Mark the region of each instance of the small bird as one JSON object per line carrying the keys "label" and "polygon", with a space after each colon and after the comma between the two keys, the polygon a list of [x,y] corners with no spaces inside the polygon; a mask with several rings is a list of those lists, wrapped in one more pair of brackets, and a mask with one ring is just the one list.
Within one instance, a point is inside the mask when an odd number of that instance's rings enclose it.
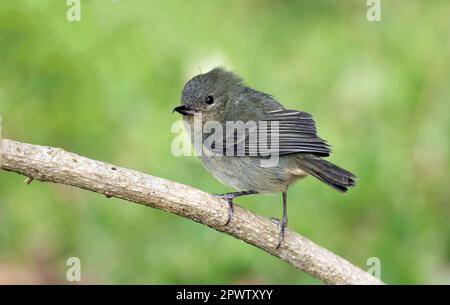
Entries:
{"label": "small bird", "polygon": [[[197,153],[207,170],[219,181],[238,191],[215,195],[226,200],[229,206],[226,226],[231,221],[233,214],[233,199],[240,196],[255,194],[281,192],[283,212],[281,219],[277,220],[279,231],[277,250],[282,243],[288,221],[287,212],[287,190],[291,184],[309,174],[340,192],[346,192],[348,188],[354,186],[356,178],[353,174],[323,159],[331,153],[330,147],[324,140],[317,136],[315,123],[311,115],[303,111],[287,110],[270,95],[250,88],[235,74],[222,68],[215,68],[209,72],[195,76],[187,82],[182,91],[181,104],[173,110],[183,115],[183,120],[193,143],[197,135],[203,140],[211,135],[211,131],[201,129],[192,131],[195,115],[201,115],[201,122],[203,126],[209,122],[217,122],[226,129],[227,122],[242,122],[271,123],[271,126],[257,124],[258,128],[277,139],[278,162],[272,166],[263,166],[261,161],[268,159],[267,155],[250,153],[252,148],[258,148],[262,141],[258,137],[256,146],[249,141],[251,131],[244,134],[244,141],[234,133],[231,137],[224,135],[224,141],[206,148],[212,153]],[[236,154],[237,145],[244,147],[243,154]],[[224,150],[232,145],[231,155]]]}

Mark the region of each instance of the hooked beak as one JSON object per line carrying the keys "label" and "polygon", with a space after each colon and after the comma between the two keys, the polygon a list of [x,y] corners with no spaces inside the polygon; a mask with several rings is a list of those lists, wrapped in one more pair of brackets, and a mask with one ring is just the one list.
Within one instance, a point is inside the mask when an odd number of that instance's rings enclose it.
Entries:
{"label": "hooked beak", "polygon": [[173,109],[172,113],[176,111],[177,112],[183,115],[194,115],[195,113],[194,109],[192,107],[185,105],[180,105],[182,106],[178,106]]}

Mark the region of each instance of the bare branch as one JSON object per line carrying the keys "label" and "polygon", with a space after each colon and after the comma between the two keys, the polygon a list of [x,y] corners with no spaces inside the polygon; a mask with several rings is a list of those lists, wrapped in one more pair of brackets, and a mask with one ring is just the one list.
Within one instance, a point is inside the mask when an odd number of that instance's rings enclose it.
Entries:
{"label": "bare branch", "polygon": [[227,206],[226,202],[201,191],[185,185],[145,174],[132,170],[89,159],[57,148],[34,145],[2,139],[0,150],[2,154],[0,161],[0,167],[4,170],[18,173],[29,177],[28,181],[37,180],[48,182],[59,183],[76,187],[102,194],[108,197],[115,197],[169,212],[191,219],[253,245],[281,259],[319,279],[326,283],[333,284],[383,284],[382,282],[331,252],[315,244],[306,238],[288,229],[281,247],[277,251],[278,232],[277,225],[267,218],[256,214],[236,205],[233,219],[229,225],[224,225],[227,218]]}

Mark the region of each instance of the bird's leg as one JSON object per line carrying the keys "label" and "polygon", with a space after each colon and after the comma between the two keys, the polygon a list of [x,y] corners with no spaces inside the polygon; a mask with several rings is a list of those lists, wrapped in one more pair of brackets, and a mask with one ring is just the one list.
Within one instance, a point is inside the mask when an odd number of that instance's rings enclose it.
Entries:
{"label": "bird's leg", "polygon": [[225,226],[229,224],[232,218],[234,210],[233,207],[233,199],[237,197],[254,194],[257,194],[258,192],[251,190],[247,191],[233,192],[222,194],[213,194],[213,196],[224,199],[228,202],[228,218],[225,224]]}
{"label": "bird's leg", "polygon": [[279,233],[279,238],[278,243],[276,249],[279,249],[283,240],[284,240],[285,229],[287,225],[288,221],[287,212],[287,192],[283,192],[282,194],[283,200],[283,215],[281,219],[276,221],[278,222]]}

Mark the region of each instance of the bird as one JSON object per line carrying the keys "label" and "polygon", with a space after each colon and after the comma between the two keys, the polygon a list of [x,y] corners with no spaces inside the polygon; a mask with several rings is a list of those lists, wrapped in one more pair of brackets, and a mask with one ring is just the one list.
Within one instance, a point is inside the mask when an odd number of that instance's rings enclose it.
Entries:
{"label": "bird", "polygon": [[[278,225],[278,241],[276,249],[280,249],[288,222],[287,209],[287,192],[290,185],[299,180],[311,175],[339,192],[345,192],[356,184],[356,175],[324,159],[330,155],[332,149],[328,143],[317,135],[316,124],[311,114],[301,111],[286,109],[272,95],[253,89],[246,85],[238,75],[220,66],[205,73],[196,75],[185,84],[181,94],[181,104],[171,111],[182,114],[185,127],[195,148],[196,139],[200,139],[200,148],[195,151],[210,174],[223,184],[234,189],[236,191],[213,196],[225,199],[228,204],[228,216],[225,226],[232,221],[234,198],[253,194],[282,193],[282,218],[275,220]],[[206,146],[206,140],[213,135],[212,129],[194,128],[196,117],[203,127],[212,122],[216,130],[222,128],[215,137],[215,141]],[[250,127],[239,132],[226,130],[229,122],[255,123]],[[262,164],[271,156],[262,153],[262,144],[274,148],[266,150],[277,154],[276,163],[269,166]],[[271,139],[276,139],[275,145],[270,146],[259,137],[263,131]],[[258,137],[252,137],[255,133]]]}

